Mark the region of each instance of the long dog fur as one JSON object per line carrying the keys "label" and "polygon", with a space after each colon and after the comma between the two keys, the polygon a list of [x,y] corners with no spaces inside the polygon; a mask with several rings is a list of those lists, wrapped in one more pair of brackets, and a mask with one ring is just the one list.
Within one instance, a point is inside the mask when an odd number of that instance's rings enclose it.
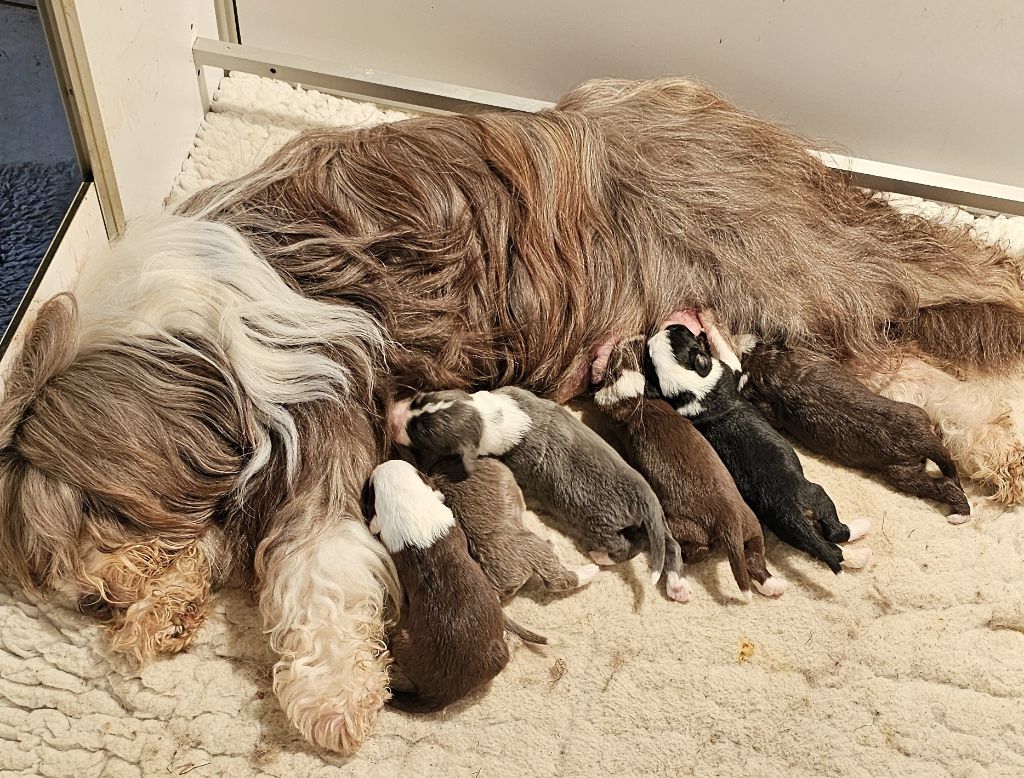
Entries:
{"label": "long dog fur", "polygon": [[183,647],[200,618],[182,619],[151,598],[161,580],[177,581],[173,602],[200,612],[209,595],[202,577],[226,566],[213,546],[199,545],[213,528],[225,533],[229,555],[252,582],[278,661],[273,686],[290,720],[313,743],[349,754],[366,736],[387,694],[388,657],[382,640],[399,598],[390,559],[361,522],[361,488],[387,446],[381,420],[386,398],[395,390],[482,389],[513,383],[562,400],[584,391],[593,349],[609,336],[643,331],[679,307],[713,308],[731,330],[794,342],[886,372],[904,348],[916,347],[931,361],[986,370],[1005,370],[1024,346],[1024,299],[1019,262],[965,233],[897,213],[809,155],[805,141],[742,112],[691,80],[601,81],[586,83],[543,114],[424,118],[359,130],[314,130],[298,136],[249,175],[200,191],[174,215],[133,228],[106,259],[89,263],[76,292],[43,306],[8,376],[0,413],[0,565],[26,584],[51,586],[104,601],[117,612],[117,647],[140,656]]}

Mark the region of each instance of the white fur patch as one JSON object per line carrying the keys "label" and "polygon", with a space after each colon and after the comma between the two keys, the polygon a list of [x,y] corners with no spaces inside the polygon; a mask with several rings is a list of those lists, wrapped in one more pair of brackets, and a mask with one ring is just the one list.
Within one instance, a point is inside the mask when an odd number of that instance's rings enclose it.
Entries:
{"label": "white fur patch", "polygon": [[510,397],[486,391],[478,391],[471,395],[471,401],[481,416],[483,423],[479,452],[479,456],[501,456],[519,443],[532,426],[532,422],[528,414]]}
{"label": "white fur patch", "polygon": [[744,373],[740,377],[737,383],[737,391],[742,391],[744,387],[745,387],[749,380],[749,375]]}
{"label": "white fur patch", "polygon": [[428,548],[455,525],[454,513],[439,499],[438,493],[429,487],[411,464],[402,460],[390,460],[379,465],[370,477],[375,493],[375,521],[382,542],[389,552],[395,553],[409,546]]}
{"label": "white fur patch", "polygon": [[756,336],[750,333],[741,335],[737,339],[737,347],[741,356],[745,355],[751,352],[757,344],[758,340]]}
{"label": "white fur patch", "polygon": [[848,542],[853,542],[867,535],[870,531],[872,526],[870,520],[865,518],[861,518],[848,522],[847,525],[850,531],[850,537]]}
{"label": "white fur patch", "polygon": [[[712,367],[708,375],[703,377],[694,371],[679,364],[676,360],[672,349],[667,330],[662,330],[653,336],[648,343],[648,348],[659,382],[662,394],[670,398],[686,392],[693,393],[697,402],[707,396],[714,388],[722,376],[723,370],[721,362],[712,357]],[[700,407],[695,411],[683,415],[691,415],[699,411]]]}
{"label": "white fur patch", "polygon": [[674,571],[670,571],[667,575],[666,588],[666,592],[670,599],[674,601],[683,603],[688,602],[692,594],[692,591],[688,580]]}
{"label": "white fur patch", "polygon": [[646,381],[642,373],[632,370],[628,370],[623,372],[614,383],[599,390],[594,396],[598,405],[611,405],[621,400],[643,396],[646,385]]}
{"label": "white fur patch", "polygon": [[677,411],[681,416],[692,417],[701,413],[703,409],[703,405],[698,401],[694,400],[678,408]]}
{"label": "white fur patch", "polygon": [[842,566],[848,569],[860,569],[866,567],[872,557],[872,551],[868,548],[859,548],[855,549],[849,548],[844,548]]}
{"label": "white fur patch", "polygon": [[762,595],[768,597],[778,597],[782,595],[788,587],[788,582],[783,579],[776,576],[769,576],[762,585],[754,579],[752,582],[756,590]]}

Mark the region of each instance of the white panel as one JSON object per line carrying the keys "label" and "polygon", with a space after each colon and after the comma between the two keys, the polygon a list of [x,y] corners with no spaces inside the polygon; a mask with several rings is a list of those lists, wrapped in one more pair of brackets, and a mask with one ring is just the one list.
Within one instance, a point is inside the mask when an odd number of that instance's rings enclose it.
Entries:
{"label": "white panel", "polygon": [[25,330],[25,324],[30,321],[37,306],[59,292],[69,290],[75,277],[88,255],[106,245],[107,237],[100,209],[96,188],[90,185],[37,288],[23,319],[0,363],[0,376],[6,371],[7,361],[16,350]]}
{"label": "white panel", "polygon": [[214,0],[135,0],[115,3],[110,0],[75,0],[74,5],[78,18],[117,185],[127,218],[159,210],[190,148],[205,110],[190,49],[196,36],[218,37]]}
{"label": "white panel", "polygon": [[1019,141],[1024,119],[1024,4],[1017,0],[930,0],[758,0],[437,0],[431,2],[330,0],[237,0],[242,43],[398,73],[551,101],[580,81],[599,76],[641,78],[675,73],[699,78],[760,115],[785,122],[806,135],[829,140],[853,156],[1013,185],[1024,185],[1024,144]]}

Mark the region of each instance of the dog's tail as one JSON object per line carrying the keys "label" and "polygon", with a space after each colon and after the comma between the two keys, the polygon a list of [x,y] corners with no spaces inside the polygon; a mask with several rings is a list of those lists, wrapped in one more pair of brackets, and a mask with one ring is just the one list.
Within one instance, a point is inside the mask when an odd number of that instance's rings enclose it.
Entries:
{"label": "dog's tail", "polygon": [[643,525],[648,537],[650,552],[651,583],[656,585],[661,578],[665,567],[667,530],[663,511],[659,502],[654,497],[645,513]]}
{"label": "dog's tail", "polygon": [[751,592],[751,577],[746,563],[744,539],[741,526],[737,524],[732,527],[724,540],[724,545],[733,576],[745,600],[749,601],[752,597]]}
{"label": "dog's tail", "polygon": [[521,626],[506,615],[504,618],[504,627],[506,631],[518,637],[525,642],[540,645],[548,645],[549,641],[547,637],[535,633]]}

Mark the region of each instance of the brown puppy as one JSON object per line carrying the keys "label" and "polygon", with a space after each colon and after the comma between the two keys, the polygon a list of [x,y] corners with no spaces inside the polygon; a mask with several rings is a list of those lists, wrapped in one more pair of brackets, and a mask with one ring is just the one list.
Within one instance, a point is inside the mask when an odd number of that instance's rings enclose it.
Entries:
{"label": "brown puppy", "polygon": [[[867,389],[833,361],[803,349],[788,347],[779,343],[756,342],[752,335],[743,339],[741,394],[754,404],[774,427],[787,433],[808,449],[847,466],[878,473],[889,483],[904,492],[943,503],[951,508],[950,523],[964,523],[972,510],[958,479],[956,466],[936,434],[927,413],[918,406],[884,398]],[[925,471],[929,460],[939,467],[943,476],[935,479]]]}
{"label": "brown puppy", "polygon": [[475,559],[501,599],[511,597],[536,575],[549,591],[566,591],[581,587],[593,580],[599,569],[596,564],[587,564],[572,570],[565,568],[553,546],[525,528],[522,517],[527,508],[522,493],[511,471],[497,459],[481,458],[476,464],[472,473],[466,473],[459,459],[453,457],[440,460],[429,471],[449,507],[467,535],[470,555]]}
{"label": "brown puppy", "polygon": [[788,584],[769,572],[765,562],[763,533],[758,519],[741,497],[731,475],[713,448],[687,419],[678,414],[665,401],[645,399],[646,382],[643,373],[644,337],[637,337],[619,343],[612,351],[601,387],[595,395],[595,402],[609,417],[620,423],[629,461],[648,481],[661,502],[670,533],[679,543],[687,562],[699,561],[714,546],[725,548],[733,574],[745,599],[749,602],[751,583],[765,596],[780,596]]}
{"label": "brown puppy", "polygon": [[439,494],[425,483],[411,463],[392,459],[376,467],[370,479],[375,511],[370,527],[391,554],[404,595],[400,619],[390,638],[390,651],[413,690],[393,690],[390,705],[408,712],[428,712],[442,709],[492,680],[506,665],[510,656],[504,637],[505,623],[502,608],[487,578],[469,555],[466,537]]}

